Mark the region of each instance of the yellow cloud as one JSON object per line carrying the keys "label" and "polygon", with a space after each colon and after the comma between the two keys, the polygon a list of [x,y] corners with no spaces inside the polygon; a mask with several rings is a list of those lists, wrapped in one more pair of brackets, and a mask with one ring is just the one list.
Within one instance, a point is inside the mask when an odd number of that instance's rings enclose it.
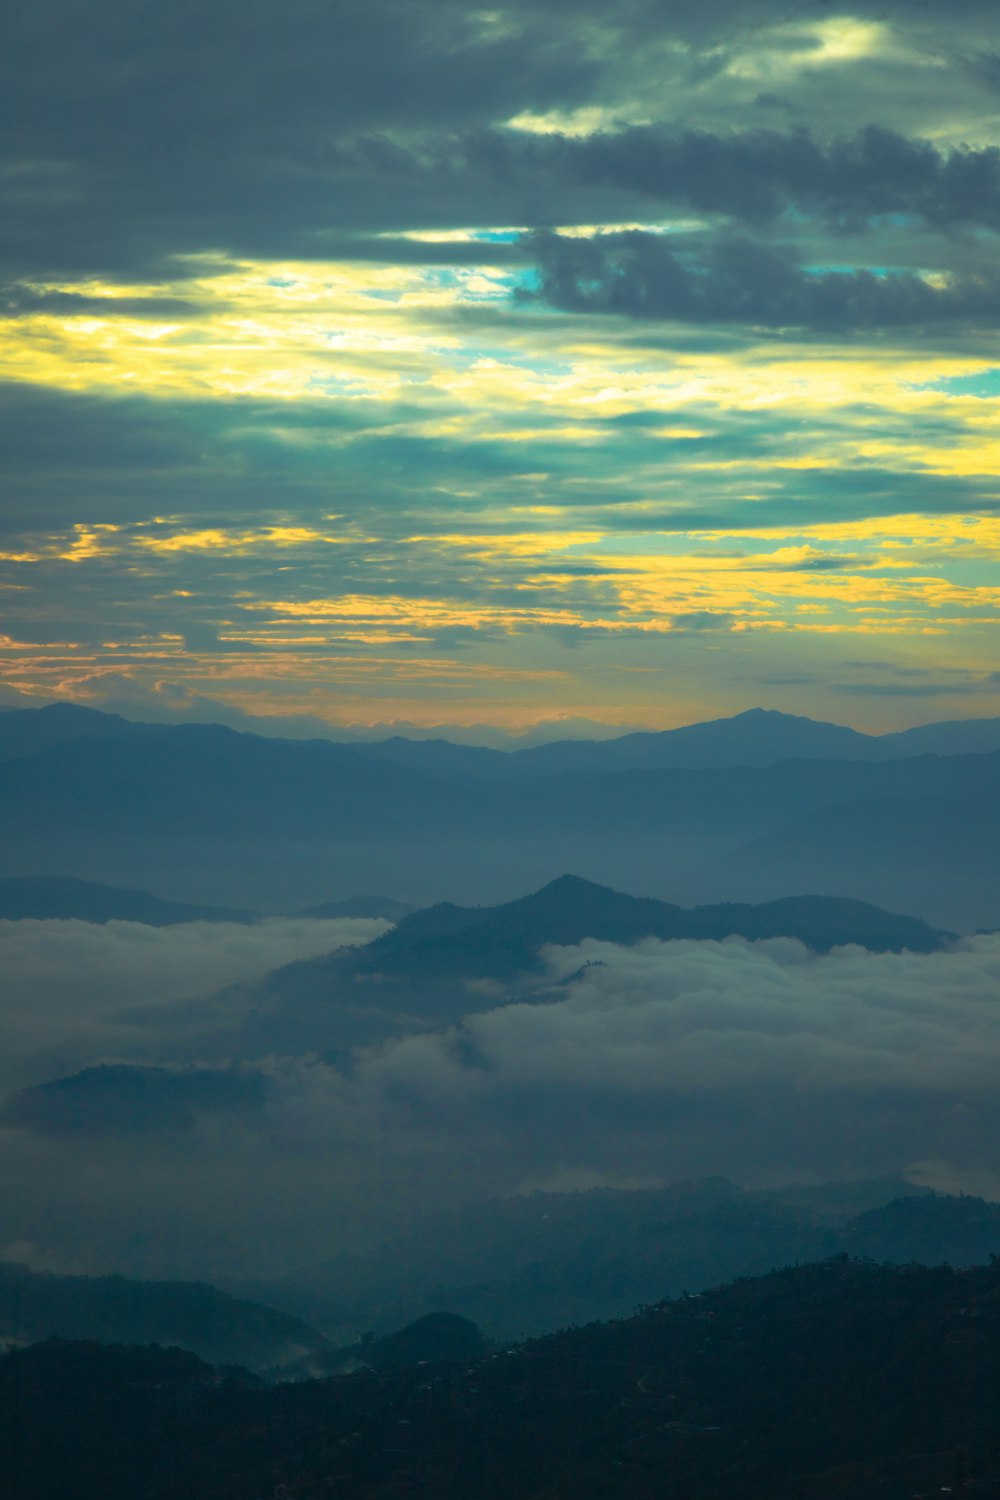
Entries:
{"label": "yellow cloud", "polygon": [[255,550],[265,550],[271,547],[288,548],[319,542],[335,545],[343,543],[343,538],[334,537],[309,527],[274,526],[240,532],[216,528],[172,532],[166,535],[138,535],[133,539],[134,545],[158,553],[217,551],[237,553]]}

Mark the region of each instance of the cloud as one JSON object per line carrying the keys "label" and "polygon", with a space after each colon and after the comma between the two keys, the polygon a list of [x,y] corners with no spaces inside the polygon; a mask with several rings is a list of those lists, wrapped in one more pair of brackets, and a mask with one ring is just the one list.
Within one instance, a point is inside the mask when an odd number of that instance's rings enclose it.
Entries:
{"label": "cloud", "polygon": [[4,1005],[0,1014],[0,1087],[44,1079],[108,1055],[132,1055],[129,1049],[149,1045],[143,1027],[144,1012],[162,1028],[181,1023],[168,1007],[287,963],[323,954],[343,945],[369,941],[386,929],[386,922],[371,920],[270,918],[250,926],[196,922],[161,929],[116,920],[100,926],[80,921],[0,921],[0,969],[5,974]]}
{"label": "cloud", "polygon": [[804,267],[789,249],[743,238],[717,238],[687,254],[674,249],[665,237],[639,230],[581,238],[542,232],[532,237],[540,275],[538,290],[521,293],[567,311],[623,314],[628,317],[781,328],[805,328],[844,332],[961,321],[994,322],[1000,314],[1000,280],[993,274],[964,274],[936,283],[906,270],[882,274],[868,269],[814,270]]}
{"label": "cloud", "polygon": [[871,124],[855,134],[821,143],[805,129],[716,132],[703,130],[675,133],[657,123],[575,138],[558,135],[527,138],[511,133],[491,133],[470,142],[471,161],[504,176],[516,171],[546,173],[572,181],[613,185],[618,191],[633,190],[675,206],[760,225],[792,213],[815,216],[839,229],[857,229],[890,214],[949,229],[965,224],[1000,226],[1000,152],[994,147],[942,150],[927,141]]}
{"label": "cloud", "polygon": [[[547,1181],[667,1180],[716,1172],[750,1183],[908,1171],[982,1184],[995,1169],[1000,1022],[995,999],[1000,972],[1000,937],[965,939],[951,951],[930,955],[876,955],[848,947],[818,959],[795,942],[642,943],[629,950],[594,942],[548,953],[555,988],[551,1003],[504,1006],[438,1032],[403,1038],[335,1067],[312,1058],[286,1057],[261,1065],[266,1102],[255,1118],[204,1117],[194,1138],[91,1141],[84,1147],[19,1131],[0,1133],[0,1167],[11,1235],[33,1241],[38,1259],[71,1255],[88,1264],[192,1274],[289,1268],[321,1259],[333,1236],[363,1241],[416,1212]],[[73,1175],[86,1151],[85,1195]],[[50,1185],[43,1196],[34,1184],[39,1170]]]}
{"label": "cloud", "polygon": [[[997,455],[985,403],[964,398],[994,356],[998,179],[991,13],[984,5],[859,4],[841,16],[819,1],[674,7],[634,0],[612,13],[592,0],[507,0],[483,12],[449,0],[175,4],[153,15],[114,0],[41,0],[6,17],[0,56],[0,111],[17,124],[0,149],[0,208],[7,231],[0,283],[5,485],[0,566],[12,683],[48,697],[103,671],[179,684],[198,713],[204,699],[293,718],[521,722],[544,711],[629,721],[663,715],[661,652],[670,652],[673,718],[746,706],[776,663],[748,676],[745,639],[732,672],[704,670],[722,637],[690,628],[699,615],[806,634],[799,579],[756,576],[743,595],[687,576],[673,589],[665,553],[657,595],[586,556],[582,531],[653,554],[662,534],[784,526],[793,545],[835,517],[993,512]],[[918,612],[866,617],[864,629],[942,629],[938,658],[983,661],[987,626],[927,599]],[[366,621],[269,619],[267,601],[355,600],[385,600]],[[815,663],[815,631],[803,648],[817,691],[782,706],[829,715],[836,695]],[[848,608],[814,600],[812,623],[838,629]],[[967,563],[947,555],[939,566],[964,579]]]}
{"label": "cloud", "polygon": [[[836,216],[912,210],[934,222],[983,221],[996,197],[984,149],[939,149],[901,134],[923,117],[935,137],[961,135],[965,119],[978,122],[994,88],[988,10],[971,4],[949,6],[946,23],[915,3],[893,6],[891,27],[874,0],[859,0],[849,16],[830,16],[822,0],[751,6],[744,0],[684,9],[638,0],[611,16],[598,4],[509,0],[485,12],[448,0],[346,0],[333,7],[303,0],[276,7],[212,0],[148,15],[118,0],[100,0],[83,15],[71,0],[48,0],[8,19],[0,61],[0,86],[9,118],[16,119],[4,189],[7,254],[15,275],[29,278],[42,268],[150,274],[179,254],[218,252],[313,256],[361,231],[369,249],[380,232],[509,223],[601,222],[611,202],[676,199],[712,210],[765,217],[800,199]],[[767,105],[792,121],[813,118],[832,142],[750,128]],[[857,118],[887,120],[877,131],[851,136]],[[590,130],[582,144],[551,132]]]}

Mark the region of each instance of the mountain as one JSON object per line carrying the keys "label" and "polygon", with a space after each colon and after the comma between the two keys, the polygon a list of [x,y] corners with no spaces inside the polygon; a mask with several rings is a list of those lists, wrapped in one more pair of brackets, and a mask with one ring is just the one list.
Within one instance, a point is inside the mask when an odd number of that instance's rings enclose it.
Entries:
{"label": "mountain", "polygon": [[953,936],[931,928],[920,919],[897,915],[853,900],[815,896],[795,897],[757,905],[726,903],[687,909],[653,899],[630,896],[572,875],[564,875],[528,896],[490,908],[464,908],[445,903],[414,913],[374,942],[348,954],[341,960],[356,975],[400,975],[415,980],[456,976],[505,980],[539,967],[538,952],[543,945],[573,946],[588,938],[619,944],[632,944],[644,938],[715,940],[737,935],[753,940],[782,936],[797,938],[818,952],[850,942],[877,951],[935,951]]}
{"label": "mountain", "polygon": [[[543,1334],[562,1326],[627,1315],[637,1305],[770,1270],[774,1266],[844,1254],[891,1263],[975,1265],[1000,1252],[1000,1206],[976,1198],[939,1195],[903,1182],[868,1181],[827,1184],[812,1190],[747,1191],[718,1178],[637,1190],[603,1188],[573,1193],[539,1192],[491,1200],[429,1216],[363,1254],[343,1255],[274,1283],[252,1284],[240,1292],[293,1312],[325,1330],[390,1329],[435,1309],[463,1315],[500,1341]],[[837,1206],[861,1200],[877,1204],[859,1213]]]}
{"label": "mountain", "polygon": [[[442,738],[416,739],[397,734],[382,740],[337,739],[336,730],[304,743],[330,743],[436,776],[525,777],[554,774],[567,770],[688,769],[769,765],[781,760],[808,758],[883,761],[928,754],[951,755],[1000,752],[1000,717],[935,723],[875,736],[846,726],[757,707],[724,718],[661,731],[635,731],[597,739],[557,739],[520,748],[500,749]],[[183,725],[130,720],[124,715],[59,701],[36,709],[11,709],[0,712],[0,762],[84,738],[154,737],[178,729],[225,730],[223,723]],[[249,719],[240,729],[251,737],[291,742],[268,734],[268,718]]]}
{"label": "mountain", "polygon": [[848,1222],[839,1235],[840,1248],[853,1255],[880,1261],[911,1261],[929,1265],[947,1263],[959,1267],[986,1261],[994,1254],[1000,1254],[1000,1205],[969,1194],[960,1197],[925,1194],[895,1200],[868,1210]]}
{"label": "mountain", "polygon": [[903,758],[912,754],[961,755],[972,753],[992,753],[1000,749],[1000,718],[951,721],[923,725],[877,737],[876,743],[885,759]]}
{"label": "mountain", "polygon": [[[920,755],[889,761],[801,758],[772,764],[703,768],[560,769],[521,777],[484,777],[392,764],[363,748],[318,741],[279,741],[211,726],[144,727],[142,732],[68,740],[0,766],[0,868],[21,875],[53,869],[114,884],[144,883],[147,869],[197,902],[274,910],[312,908],[333,889],[407,887],[422,905],[446,896],[493,901],[571,868],[603,884],[641,884],[675,900],[759,899],[818,891],[930,914],[938,924],[972,929],[997,922],[988,865],[991,842],[1000,828],[1000,752],[954,756]],[[876,805],[889,834],[877,839],[867,811]],[[855,827],[865,854],[854,857],[846,829]]]}
{"label": "mountain", "polygon": [[398,736],[366,746],[369,752],[389,761],[437,774],[444,772],[477,777],[527,777],[577,771],[700,769],[763,766],[790,759],[812,759],[880,762],[928,754],[949,755],[1000,752],[1000,718],[932,724],[883,735],[870,735],[848,727],[756,707],[730,717],[663,731],[637,731],[606,740],[560,740],[523,749],[504,751],[454,744],[445,740],[414,741]]}
{"label": "mountain", "polygon": [[375,762],[359,752],[325,741],[273,741],[216,726],[146,727],[143,733],[72,739],[8,762],[0,779],[0,834],[43,836],[54,831],[97,833],[104,839],[126,835],[135,841],[180,832],[245,839],[263,834],[315,837],[319,833],[336,834],[346,828],[406,828],[433,815],[434,799],[444,810],[448,791],[417,774]]}
{"label": "mountain", "polygon": [[34,1271],[16,1263],[0,1262],[0,1347],[32,1343],[54,1336],[105,1343],[164,1344],[179,1346],[213,1362],[263,1369],[323,1352],[326,1340],[300,1320],[251,1301],[239,1300],[203,1283],[138,1281],[116,1276],[68,1276]]}
{"label": "mountain", "polygon": [[439,1309],[463,1316],[503,1342],[601,1318],[626,1316],[639,1304],[745,1275],[760,1274],[779,1264],[829,1255],[840,1248],[830,1216],[745,1192],[720,1178],[638,1190],[600,1188],[582,1192],[537,1192],[486,1201],[432,1215],[408,1225],[406,1233],[356,1256],[344,1254],[275,1283],[250,1284],[244,1293],[293,1312],[327,1331],[371,1329],[380,1334]]}
{"label": "mountain", "polygon": [[872,797],[814,808],[726,853],[723,870],[730,888],[760,894],[799,888],[805,879],[827,890],[862,894],[872,900],[899,899],[917,910],[941,910],[943,886],[948,885],[950,909],[962,913],[964,927],[994,926],[1000,910],[996,852],[1000,844],[1000,763],[993,755],[963,758],[980,762],[997,780],[964,793],[957,778],[951,795],[915,798],[908,795]]}
{"label": "mountain", "polygon": [[262,1108],[267,1084],[262,1075],[251,1070],[192,1067],[173,1069],[132,1064],[104,1064],[19,1091],[6,1099],[0,1109],[0,1124],[56,1137],[113,1136],[188,1129],[203,1115],[235,1115]]}
{"label": "mountain", "polygon": [[40,752],[69,741],[87,738],[109,738],[141,734],[145,727],[134,723],[116,714],[110,714],[68,702],[59,702],[35,709],[13,709],[0,712],[0,762]]}
{"label": "mountain", "polygon": [[385,896],[356,896],[337,901],[330,901],[295,912],[293,916],[314,919],[361,918],[377,918],[387,920],[395,923],[414,912],[418,908]]}
{"label": "mountain", "polygon": [[763,766],[790,759],[865,759],[871,737],[847,727],[757,708],[731,717],[666,731],[635,732],[603,743],[564,741],[515,752],[520,774],[540,775],[569,770],[656,770],[725,768],[735,766]]}
{"label": "mountain", "polygon": [[627,946],[644,938],[718,940],[735,935],[753,939],[793,936],[820,952],[840,944],[855,944],[879,951],[933,952],[951,942],[954,935],[921,922],[848,899],[809,896],[759,904],[724,904],[688,909],[647,898],[633,897],[567,874],[528,896],[492,907],[464,907],[444,902],[414,912],[371,943],[287,965],[218,993],[206,1014],[228,1017],[188,1042],[202,1059],[220,1061],[314,1052],[337,1063],[355,1049],[423,1031],[514,1000],[542,1003],[562,996],[562,988],[549,986],[540,950],[548,944],[573,946],[589,938]]}
{"label": "mountain", "polygon": [[671,1494],[698,1500],[910,1500],[915,1495],[1000,1495],[1000,1266],[966,1270],[885,1267],[843,1258],[791,1268],[679,1300],[654,1304],[625,1320],[575,1328],[473,1361],[406,1366],[269,1389],[238,1371],[222,1373],[181,1351],[46,1342],[0,1359],[0,1404],[18,1418],[0,1427],[0,1463],[8,1500],[257,1500],[266,1495],[372,1500],[414,1495],[448,1500],[655,1500]]}
{"label": "mountain", "polygon": [[364,1370],[390,1370],[445,1361],[468,1364],[482,1359],[492,1346],[475,1324],[466,1318],[447,1312],[432,1312],[379,1339],[370,1331],[348,1346],[314,1352],[269,1372],[274,1378],[282,1380],[303,1380]]}
{"label": "mountain", "polygon": [[241,909],[182,903],[163,900],[141,890],[120,888],[66,876],[23,876],[19,877],[0,877],[0,920],[47,919],[72,919],[102,924],[112,921],[125,921],[160,927],[197,921],[247,924],[259,919],[260,914]]}

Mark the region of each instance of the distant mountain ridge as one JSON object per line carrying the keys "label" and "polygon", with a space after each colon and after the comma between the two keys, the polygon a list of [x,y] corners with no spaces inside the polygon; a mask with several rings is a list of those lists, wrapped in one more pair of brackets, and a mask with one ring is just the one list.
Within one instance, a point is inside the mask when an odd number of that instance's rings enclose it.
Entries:
{"label": "distant mountain ridge", "polygon": [[818,952],[849,943],[879,951],[937,952],[954,937],[919,920],[842,898],[802,897],[756,905],[727,904],[687,909],[648,898],[633,897],[568,874],[522,898],[492,907],[460,907],[446,902],[412,913],[372,942],[289,964],[219,991],[208,1006],[204,1025],[183,1043],[205,1065],[153,1066],[148,1063],[103,1063],[20,1090],[0,1105],[0,1123],[51,1136],[93,1137],[191,1129],[203,1116],[238,1116],[260,1110],[268,1093],[268,1077],[254,1066],[265,1057],[313,1054],[336,1063],[356,1048],[426,1031],[514,1001],[544,1004],[562,998],[562,987],[548,978],[541,950],[548,945],[572,947],[589,938],[626,947],[644,939],[714,941],[736,936],[752,940],[795,937]]}
{"label": "distant mountain ridge", "polygon": [[[320,1325],[387,1330],[441,1308],[473,1320],[492,1337],[504,1339],[542,1334],[561,1326],[626,1315],[638,1304],[771,1270],[774,1266],[847,1254],[886,1263],[966,1266],[985,1262],[1000,1249],[1000,1205],[977,1198],[940,1195],[902,1182],[825,1184],[811,1203],[800,1203],[794,1189],[753,1192],[716,1177],[639,1190],[594,1189],[584,1192],[537,1192],[491,1200],[432,1215],[365,1254],[343,1255],[275,1283],[254,1285],[250,1294]],[[848,1198],[853,1190],[863,1202],[868,1191],[878,1202],[860,1212],[835,1201],[838,1188]]]}
{"label": "distant mountain ridge", "polygon": [[[684,769],[762,766],[788,759],[835,759],[878,762],[922,755],[982,754],[1000,751],[1000,717],[936,722],[878,735],[777,710],[755,707],[727,717],[663,730],[637,730],[608,739],[554,739],[543,744],[505,750],[442,739],[412,739],[400,734],[381,740],[338,739],[335,725],[321,740],[292,740],[266,734],[265,719],[249,738],[273,738],[285,744],[327,743],[430,773],[491,777],[547,775],[569,770]],[[219,730],[225,726],[200,723],[183,725],[138,721],[71,702],[59,702],[36,709],[8,709],[0,715],[0,761],[31,754],[74,739],[155,736],[177,729]]]}
{"label": "distant mountain ridge", "polygon": [[158,898],[143,890],[122,888],[66,876],[0,877],[0,920],[77,920],[101,924],[111,921],[133,922],[158,927],[177,925],[196,921],[248,924],[260,919],[260,914],[242,909],[175,902]]}
{"label": "distant mountain ridge", "polygon": [[176,1345],[217,1363],[240,1364],[257,1370],[288,1362],[327,1347],[324,1338],[300,1319],[254,1302],[235,1298],[204,1283],[139,1281],[116,1276],[61,1275],[36,1271],[17,1263],[0,1262],[0,1346],[35,1342],[55,1336],[68,1339],[92,1339],[104,1343],[152,1343]]}
{"label": "distant mountain ridge", "polygon": [[558,740],[530,748],[502,751],[454,744],[445,740],[411,741],[401,735],[366,746],[372,754],[429,771],[451,770],[477,776],[533,776],[568,771],[722,768],[740,766],[766,766],[789,758],[880,762],[929,754],[991,753],[1000,749],[1000,718],[936,723],[876,736],[844,726],[772,710],[754,708],[726,718],[660,731],[637,731],[603,741]]}
{"label": "distant mountain ridge", "polygon": [[0,1125],[26,1128],[55,1137],[107,1136],[120,1137],[139,1132],[178,1132],[189,1128],[205,1115],[235,1116],[261,1109],[266,1093],[266,1078],[252,1070],[202,1068],[195,1066],[171,1069],[135,1063],[105,1063],[25,1088],[4,1099],[0,1107]]}
{"label": "distant mountain ridge", "polygon": [[[637,738],[656,751],[650,764],[633,765],[636,737],[568,747],[569,766],[548,746],[510,753],[450,745],[439,755],[432,742],[396,742],[391,756],[380,746],[271,739],[210,725],[138,726],[62,705],[46,724],[85,722],[89,731],[9,758],[0,767],[0,871],[12,875],[52,871],[132,885],[136,870],[156,869],[197,900],[226,906],[313,910],[324,896],[395,887],[423,905],[444,895],[491,899],[572,869],[607,884],[640,883],[676,901],[758,900],[819,890],[898,910],[917,910],[964,931],[997,924],[995,847],[1000,843],[1000,750],[984,749],[1000,720],[986,721],[974,754],[918,753],[931,731],[948,739],[948,725],[877,742],[908,746],[902,759],[856,757],[857,732],[758,710],[710,725]],[[695,767],[664,765],[661,750],[672,740],[713,742]],[[0,743],[7,720],[50,713],[43,709],[0,714]],[[600,757],[624,755],[628,765],[606,765]]]}

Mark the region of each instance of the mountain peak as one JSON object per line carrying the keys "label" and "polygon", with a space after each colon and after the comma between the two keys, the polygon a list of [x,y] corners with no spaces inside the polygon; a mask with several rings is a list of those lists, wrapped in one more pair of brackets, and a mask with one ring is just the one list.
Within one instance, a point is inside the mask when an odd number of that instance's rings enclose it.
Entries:
{"label": "mountain peak", "polygon": [[614,893],[611,888],[571,873],[565,872],[522,899],[528,901],[547,894],[560,894],[573,895],[587,892]]}

